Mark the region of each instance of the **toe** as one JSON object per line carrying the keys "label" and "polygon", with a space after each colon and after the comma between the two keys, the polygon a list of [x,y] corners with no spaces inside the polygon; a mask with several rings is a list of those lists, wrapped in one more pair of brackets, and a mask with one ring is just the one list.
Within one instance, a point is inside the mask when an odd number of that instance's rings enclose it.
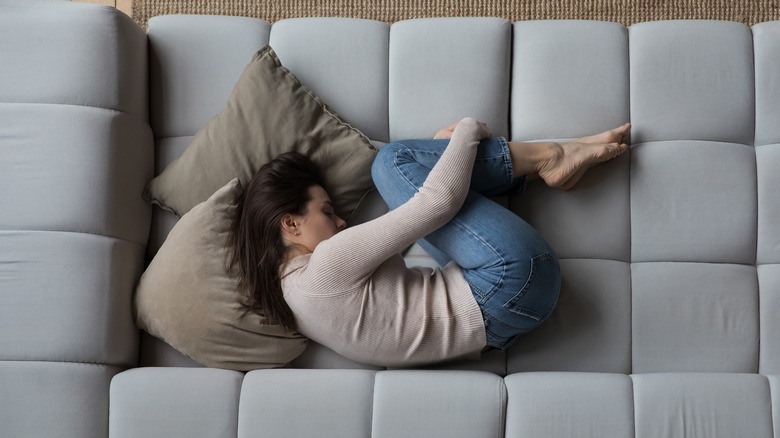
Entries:
{"label": "toe", "polygon": [[627,123],[614,130],[613,129],[613,133],[616,135],[618,143],[619,142],[623,142],[625,140],[626,136],[630,130],[631,126],[631,123]]}

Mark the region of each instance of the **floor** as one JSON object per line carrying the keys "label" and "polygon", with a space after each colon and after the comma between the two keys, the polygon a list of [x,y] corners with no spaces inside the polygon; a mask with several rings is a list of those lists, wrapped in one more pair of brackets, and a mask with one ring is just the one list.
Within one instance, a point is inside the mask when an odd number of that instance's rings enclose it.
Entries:
{"label": "floor", "polygon": [[109,6],[115,7],[129,16],[132,16],[132,0],[72,0],[74,1],[78,1],[86,3],[92,3],[101,4]]}

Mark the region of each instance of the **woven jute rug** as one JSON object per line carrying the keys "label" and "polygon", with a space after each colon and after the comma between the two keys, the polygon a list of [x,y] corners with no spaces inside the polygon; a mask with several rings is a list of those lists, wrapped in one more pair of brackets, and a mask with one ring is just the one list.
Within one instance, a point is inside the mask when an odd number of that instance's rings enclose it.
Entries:
{"label": "woven jute rug", "polygon": [[550,19],[585,19],[617,22],[627,26],[640,22],[673,19],[705,19],[735,21],[751,25],[765,21],[780,20],[780,0],[504,0],[220,0],[133,0],[133,19],[145,28],[149,18],[159,15],[172,14],[202,14],[243,16],[260,18],[272,23],[281,19],[297,17],[346,17],[371,19],[390,23],[406,19],[432,17],[484,16],[507,18],[512,21]]}

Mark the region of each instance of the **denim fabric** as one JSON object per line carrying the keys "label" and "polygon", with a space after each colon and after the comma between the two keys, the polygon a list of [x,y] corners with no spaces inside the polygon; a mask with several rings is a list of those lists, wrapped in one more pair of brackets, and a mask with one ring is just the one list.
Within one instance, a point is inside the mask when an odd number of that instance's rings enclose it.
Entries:
{"label": "denim fabric", "polygon": [[[557,259],[552,249],[531,226],[516,215],[487,197],[522,190],[525,183],[525,177],[512,179],[512,164],[507,141],[501,137],[483,140],[479,145],[472,175],[470,191],[461,210],[450,222],[419,241],[420,245],[442,266],[452,261],[459,265],[483,313],[488,346],[506,350],[518,336],[535,328],[550,315],[556,304],[560,287],[560,273]],[[449,140],[408,140],[387,145],[379,152],[372,169],[372,175],[378,190],[390,209],[394,209],[406,202],[417,192],[448,145]]]}

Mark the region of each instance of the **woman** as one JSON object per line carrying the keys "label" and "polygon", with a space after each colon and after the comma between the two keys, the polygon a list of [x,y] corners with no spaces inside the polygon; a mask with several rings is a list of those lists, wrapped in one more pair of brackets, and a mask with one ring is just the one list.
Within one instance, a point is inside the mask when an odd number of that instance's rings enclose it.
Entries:
{"label": "woman", "polygon": [[[391,210],[380,218],[348,229],[336,213],[314,165],[300,154],[284,154],[262,168],[247,187],[233,230],[233,263],[238,265],[247,306],[351,359],[381,366],[413,366],[462,357],[477,357],[486,348],[506,349],[518,336],[535,328],[553,312],[560,287],[560,272],[554,251],[525,221],[485,197],[522,188],[528,179],[541,177],[548,185],[570,190],[590,167],[621,155],[627,148],[623,140],[630,125],[571,143],[509,143],[502,138],[489,139],[487,128],[469,117],[437,134],[438,140],[415,140],[386,145],[379,153],[371,169],[375,184]],[[400,252],[417,240],[443,268],[407,268]]]}

